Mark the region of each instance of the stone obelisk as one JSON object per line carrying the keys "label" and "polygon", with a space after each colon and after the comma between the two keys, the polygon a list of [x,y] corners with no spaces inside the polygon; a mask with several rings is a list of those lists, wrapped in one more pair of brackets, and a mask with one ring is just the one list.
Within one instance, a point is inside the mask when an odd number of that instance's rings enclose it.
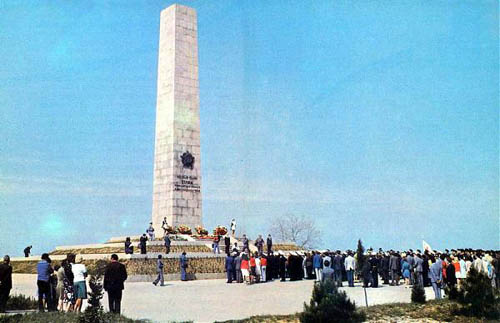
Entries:
{"label": "stone obelisk", "polygon": [[201,169],[200,137],[199,96],[198,63],[197,32],[197,19],[195,10],[185,6],[175,4],[161,11],[158,69],[154,169],[152,219],[153,225],[157,234],[161,232],[162,221],[166,216],[168,224],[173,226],[186,225],[191,227],[193,231],[195,226],[202,224]]}

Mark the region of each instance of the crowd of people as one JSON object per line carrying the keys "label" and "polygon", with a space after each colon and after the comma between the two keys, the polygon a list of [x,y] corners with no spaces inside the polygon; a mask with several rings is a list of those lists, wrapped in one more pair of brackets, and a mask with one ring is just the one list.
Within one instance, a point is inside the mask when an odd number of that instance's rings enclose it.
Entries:
{"label": "crowd of people", "polygon": [[[44,253],[36,266],[37,278],[38,310],[41,312],[49,311],[80,312],[82,308],[83,302],[87,297],[87,268],[83,263],[81,257],[77,259],[76,255],[71,253],[59,264],[52,266],[52,261],[47,253]],[[113,254],[105,270],[103,286],[108,295],[110,312],[120,313],[120,305],[124,283],[127,278],[127,274],[125,266],[118,262],[118,256]],[[12,287],[12,267],[10,264],[10,258],[7,254],[0,265],[0,313],[5,312],[6,308],[6,304]]]}
{"label": "crowd of people", "polygon": [[[376,252],[371,248],[361,256],[352,250],[340,251],[289,251],[273,250],[273,240],[270,233],[265,241],[260,234],[250,247],[250,239],[244,233],[241,239],[234,239],[236,223],[233,218],[230,227],[230,234],[215,236],[212,246],[214,253],[220,253],[219,244],[223,238],[225,253],[225,269],[228,283],[263,283],[275,280],[288,281],[307,279],[318,281],[333,280],[339,288],[346,282],[348,287],[354,287],[356,277],[364,288],[378,288],[379,284],[396,286],[402,284],[408,287],[415,284],[425,287],[432,287],[437,299],[442,297],[444,288],[460,287],[471,268],[486,275],[490,279],[493,288],[500,288],[500,251],[488,250],[454,249],[441,252],[413,250],[400,251],[380,249]],[[71,253],[59,264],[52,266],[52,261],[47,253],[43,253],[37,267],[38,311],[81,311],[83,302],[87,297],[87,269],[81,258]],[[103,286],[108,295],[110,312],[120,313],[122,293],[127,275],[126,267],[118,261],[118,256],[113,254],[105,270]],[[0,265],[0,312],[4,312],[6,303],[12,286],[12,268],[10,264],[10,258],[7,254]],[[153,281],[154,285],[164,286],[164,269],[163,256],[158,254],[156,264],[157,278]],[[155,239],[154,230],[151,223],[145,234],[140,237],[139,246],[142,254],[146,254],[146,243]],[[186,252],[182,252],[179,261],[181,281],[187,281],[188,260]],[[165,218],[163,222],[165,254],[170,252],[171,241],[167,231],[168,225]],[[125,254],[134,253],[131,237],[127,237],[124,244]],[[25,256],[29,255],[32,245],[24,250]]]}
{"label": "crowd of people", "polygon": [[[348,287],[355,287],[354,282],[356,275],[361,282],[363,287],[377,288],[381,279],[382,284],[396,286],[402,284],[408,287],[414,284],[418,284],[423,287],[432,286],[436,298],[442,298],[442,288],[460,287],[472,267],[484,274],[491,280],[492,287],[500,289],[500,252],[491,250],[487,251],[470,249],[446,250],[444,252],[414,251],[412,249],[402,252],[391,250],[383,252],[380,248],[378,252],[370,250],[361,257],[352,251],[315,251],[307,252],[295,251],[287,252],[287,257],[281,250],[276,253],[269,249],[267,253],[260,251],[253,253],[249,252],[248,246],[244,246],[242,251],[235,249],[226,258],[225,268],[227,275],[227,284],[235,281],[239,283],[244,282],[250,284],[256,282],[264,282],[278,278],[282,281],[291,280],[312,279],[317,281],[332,280],[341,288],[346,280]],[[358,264],[360,258],[364,260]]]}

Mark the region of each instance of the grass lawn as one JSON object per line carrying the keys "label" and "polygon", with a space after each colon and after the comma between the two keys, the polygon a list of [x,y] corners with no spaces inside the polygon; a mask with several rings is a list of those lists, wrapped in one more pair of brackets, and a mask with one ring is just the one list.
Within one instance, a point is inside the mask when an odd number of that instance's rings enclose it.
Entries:
{"label": "grass lawn", "polygon": [[[499,322],[460,315],[453,314],[461,308],[461,304],[445,299],[441,300],[433,300],[429,301],[425,304],[403,303],[395,303],[371,306],[367,308],[358,307],[358,310],[366,312],[368,322],[399,322],[403,321],[416,322],[456,322],[463,323],[486,322]],[[276,315],[254,316],[241,320],[234,320],[224,321],[224,323],[234,322],[235,323],[252,323],[263,322],[286,323],[299,322],[300,313],[289,315]]]}

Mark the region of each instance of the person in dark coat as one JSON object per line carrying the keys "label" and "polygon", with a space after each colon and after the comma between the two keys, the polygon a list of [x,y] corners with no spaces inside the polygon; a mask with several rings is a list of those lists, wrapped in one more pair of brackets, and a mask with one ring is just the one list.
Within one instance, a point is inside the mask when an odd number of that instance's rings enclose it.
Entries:
{"label": "person in dark coat", "polygon": [[10,291],[12,288],[12,268],[10,265],[10,257],[6,254],[3,259],[3,263],[0,266],[0,313],[4,313],[6,309],[6,305],[9,297]]}
{"label": "person in dark coat", "polygon": [[363,280],[363,287],[369,287],[369,284],[371,280],[371,265],[369,261],[365,261],[364,263],[361,271]]}
{"label": "person in dark coat", "polygon": [[224,239],[225,248],[225,252],[227,256],[230,256],[231,252],[231,244],[229,235],[226,235]]}
{"label": "person in dark coat", "polygon": [[107,266],[105,270],[104,279],[104,290],[108,293],[108,297],[109,305],[110,312],[119,314],[121,310],[121,306],[122,292],[124,288],[124,282],[127,278],[127,274],[126,269],[124,265],[118,262],[118,257],[115,253],[111,257],[111,262]]}
{"label": "person in dark coat", "polygon": [[27,246],[24,250],[25,257],[29,257],[29,256],[31,252],[32,246],[30,245],[31,246]]}
{"label": "person in dark coat", "polygon": [[125,254],[133,254],[133,248],[132,243],[130,237],[126,237],[125,243],[124,244],[124,248]]}
{"label": "person in dark coat", "polygon": [[389,256],[386,254],[381,256],[380,265],[381,275],[383,280],[383,284],[387,285],[388,283],[389,285]]}
{"label": "person in dark coat", "polygon": [[272,251],[272,244],[273,246],[271,234],[268,234],[267,241],[266,240],[267,248],[267,252],[269,255]]}
{"label": "person in dark coat", "polygon": [[243,251],[244,251],[248,252],[249,250],[249,241],[246,235],[247,234],[243,234],[242,245],[243,243]]}
{"label": "person in dark coat", "polygon": [[401,261],[396,252],[393,252],[389,260],[389,267],[391,271],[392,275],[392,280],[391,284],[392,286],[397,285],[395,286],[399,285],[399,280],[401,269]]}
{"label": "person in dark coat", "polygon": [[236,252],[233,253],[234,261],[234,265],[235,270],[234,272],[233,279],[236,280],[237,283],[241,283],[243,282],[241,268],[241,262],[242,260],[240,255]]}
{"label": "person in dark coat", "polygon": [[286,281],[286,259],[283,254],[280,254],[279,259],[279,273],[281,280],[282,281]]}
{"label": "person in dark coat", "polygon": [[381,256],[377,255],[378,256],[372,255],[369,260],[371,267],[371,287],[376,288],[378,287],[378,273],[380,260],[379,257]]}
{"label": "person in dark coat", "polygon": [[171,241],[171,240],[168,233],[167,232],[164,236],[164,245],[166,249],[166,254],[169,254],[170,253]]}
{"label": "person in dark coat", "polygon": [[447,257],[448,265],[446,269],[446,283],[449,288],[452,288],[456,286],[457,282],[455,268],[450,257]]}
{"label": "person in dark coat", "polygon": [[146,236],[146,234],[143,234],[140,238],[140,240],[139,245],[141,250],[141,254],[145,254],[147,253],[146,246],[146,242],[148,239]]}
{"label": "person in dark coat", "polygon": [[229,255],[226,256],[225,267],[227,275],[227,283],[232,283],[235,269],[235,260],[233,256]]}
{"label": "person in dark coat", "polygon": [[343,264],[343,260],[340,251],[338,250],[336,255],[333,259],[333,266],[335,279],[337,286],[338,287],[342,287],[342,278]]}
{"label": "person in dark coat", "polygon": [[431,282],[429,276],[429,255],[427,250],[426,249],[422,258],[423,259],[422,270],[422,274],[423,278],[424,286],[425,287],[431,286]]}

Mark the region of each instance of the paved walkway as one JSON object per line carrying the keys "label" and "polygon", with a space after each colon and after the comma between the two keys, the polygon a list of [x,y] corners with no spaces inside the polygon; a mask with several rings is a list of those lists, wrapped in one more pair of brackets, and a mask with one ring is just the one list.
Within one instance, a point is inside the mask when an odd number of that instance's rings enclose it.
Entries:
{"label": "paved walkway", "polygon": [[[165,287],[156,287],[149,283],[140,282],[126,283],[122,304],[123,314],[131,318],[151,319],[155,322],[161,322],[191,320],[198,322],[211,322],[216,320],[243,319],[254,315],[273,314],[290,314],[302,311],[304,302],[309,302],[312,290],[313,282],[308,280],[289,282],[281,282],[277,281],[254,285],[234,284],[226,284],[224,280],[198,280],[185,282],[177,281],[167,282]],[[368,305],[396,302],[410,302],[411,289],[400,286],[394,287],[384,285],[376,289],[367,288]],[[36,296],[36,275],[23,275],[15,274],[13,278],[14,286],[12,293],[20,293],[32,296]],[[365,306],[364,289],[358,286],[353,288],[341,288],[347,291],[348,295],[359,306]],[[431,288],[426,288],[427,299],[434,299],[433,293]],[[103,303],[107,311],[107,295]]]}

